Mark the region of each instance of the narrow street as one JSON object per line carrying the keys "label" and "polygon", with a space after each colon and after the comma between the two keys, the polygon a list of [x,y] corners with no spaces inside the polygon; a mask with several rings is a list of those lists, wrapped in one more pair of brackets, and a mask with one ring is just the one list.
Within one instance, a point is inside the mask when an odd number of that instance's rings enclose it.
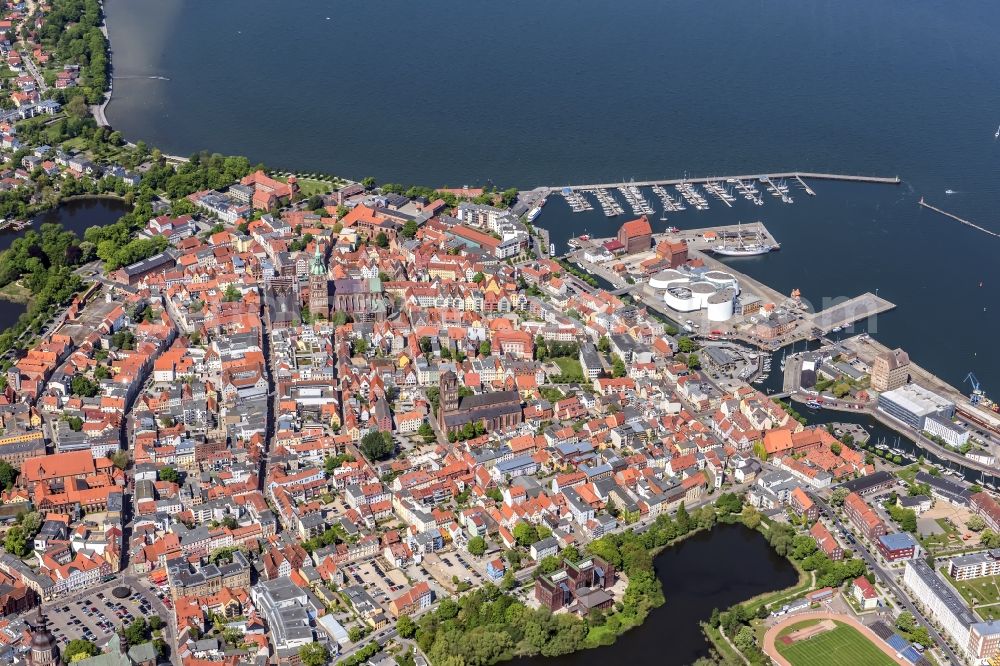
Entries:
{"label": "narrow street", "polygon": [[48,92],[49,88],[33,60],[31,54],[25,50],[21,52],[23,62],[31,75],[34,78],[37,85],[39,94],[43,96]]}

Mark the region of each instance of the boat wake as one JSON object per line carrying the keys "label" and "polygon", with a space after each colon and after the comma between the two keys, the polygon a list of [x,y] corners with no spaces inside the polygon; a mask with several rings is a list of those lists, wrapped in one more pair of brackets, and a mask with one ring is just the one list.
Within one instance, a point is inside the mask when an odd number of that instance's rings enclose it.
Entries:
{"label": "boat wake", "polygon": [[138,79],[153,80],[168,81],[172,80],[167,77],[161,76],[117,76],[113,77],[115,80]]}

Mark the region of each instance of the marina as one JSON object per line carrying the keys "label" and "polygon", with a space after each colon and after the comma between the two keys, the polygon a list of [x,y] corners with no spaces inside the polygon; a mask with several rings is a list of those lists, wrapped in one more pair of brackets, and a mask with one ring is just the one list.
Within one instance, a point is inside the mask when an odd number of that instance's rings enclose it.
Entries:
{"label": "marina", "polygon": [[[626,209],[613,194],[614,190],[621,194],[634,216],[655,216],[656,210],[642,189],[649,187],[653,196],[662,203],[661,220],[667,220],[667,214],[692,209],[699,211],[709,211],[708,196],[715,198],[731,209],[738,195],[754,205],[763,207],[765,200],[761,188],[783,203],[790,204],[794,202],[788,181],[794,182],[809,196],[815,196],[815,191],[805,182],[806,178],[887,184],[899,184],[899,177],[856,176],[816,173],[789,172],[785,173],[746,176],[671,179],[659,181],[635,181],[584,186],[567,185],[559,189],[574,214],[593,210],[592,204],[584,195],[594,196],[606,217],[614,217],[625,214]],[[921,199],[921,204],[988,233],[985,229],[925,204]],[[532,191],[544,194],[556,191],[552,188],[539,187]],[[667,191],[666,186],[673,186],[679,196],[675,198]]]}
{"label": "marina", "polygon": [[763,205],[764,201],[752,180],[732,179],[728,179],[726,182],[733,183],[739,192],[749,201],[759,206]]}
{"label": "marina", "polygon": [[768,177],[763,177],[760,180],[774,197],[778,198],[784,203],[793,203],[793,199],[789,195],[789,189],[783,180],[774,181]]}
{"label": "marina", "polygon": [[611,192],[604,188],[598,188],[593,190],[584,190],[582,191],[593,195],[597,200],[605,216],[609,217],[613,217],[624,214],[624,208],[620,205]]}
{"label": "marina", "polygon": [[634,185],[626,185],[617,188],[631,208],[634,215],[639,216],[644,215],[651,216],[655,214],[655,211],[650,203],[646,199],[638,187]]}
{"label": "marina", "polygon": [[568,188],[564,188],[562,191],[562,195],[574,213],[578,213],[593,210],[593,208],[589,201],[580,193]]}
{"label": "marina", "polygon": [[694,185],[687,183],[678,183],[675,188],[689,205],[697,210],[708,210],[709,208],[707,201],[703,195],[695,189]]}
{"label": "marina", "polygon": [[[757,174],[725,176],[689,177],[670,179],[637,181],[583,185],[570,185],[564,186],[574,190],[588,190],[600,188],[614,188],[625,185],[633,185],[639,187],[644,187],[656,185],[666,186],[684,183],[699,184],[722,180],[732,183],[739,180],[752,181],[765,177],[771,179],[797,179],[805,186],[804,179],[880,184],[890,184],[897,185],[901,183],[901,179],[897,176],[889,177],[879,176],[839,174],[815,172],[790,171],[765,174]],[[549,189],[555,191],[563,187],[550,187]]]}
{"label": "marina", "polygon": [[724,186],[717,181],[704,183],[704,189],[712,195],[719,199],[722,203],[731,208],[735,198]]}
{"label": "marina", "polygon": [[686,210],[686,207],[680,202],[674,199],[662,185],[653,185],[651,188],[653,192],[660,200],[663,206],[665,212],[677,212]]}

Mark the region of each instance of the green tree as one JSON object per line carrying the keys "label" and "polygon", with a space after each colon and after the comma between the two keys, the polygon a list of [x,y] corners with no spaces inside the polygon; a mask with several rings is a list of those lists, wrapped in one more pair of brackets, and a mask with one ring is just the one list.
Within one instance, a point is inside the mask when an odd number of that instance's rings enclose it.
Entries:
{"label": "green tree", "polygon": [[473,276],[472,281],[477,284],[481,283],[485,280],[485,276],[482,272],[478,272]]}
{"label": "green tree", "polygon": [[29,543],[23,529],[18,526],[14,526],[8,530],[5,536],[4,543],[4,547],[7,552],[19,557],[25,557],[30,551]]}
{"label": "green tree", "polygon": [[402,638],[407,639],[412,638],[416,632],[417,626],[409,616],[404,614],[399,617],[396,624],[396,628],[397,632]]}
{"label": "green tree", "polygon": [[433,442],[436,438],[436,434],[432,426],[425,420],[418,429],[417,434],[422,437],[425,443]]}
{"label": "green tree", "polygon": [[478,351],[480,356],[488,356],[492,353],[491,343],[488,341],[484,341],[480,343]]}
{"label": "green tree", "polygon": [[129,463],[129,456],[127,451],[121,450],[116,450],[110,454],[109,458],[111,461],[118,469],[125,470]]}
{"label": "green tree", "polygon": [[70,384],[71,394],[82,397],[93,397],[97,395],[100,389],[99,385],[84,375],[77,374],[73,377]]}
{"label": "green tree", "polygon": [[984,519],[980,516],[976,515],[972,515],[966,522],[966,526],[971,530],[975,532],[982,532],[986,528],[986,524]]}
{"label": "green tree", "polygon": [[415,237],[418,229],[418,226],[416,222],[412,220],[408,220],[404,225],[401,234],[404,238],[411,239]]}
{"label": "green tree", "polygon": [[838,507],[843,505],[850,492],[847,488],[839,487],[833,490],[831,494],[831,504]]}
{"label": "green tree", "polygon": [[303,666],[324,666],[330,661],[331,657],[329,650],[324,643],[312,642],[302,646],[299,650],[299,656]]}
{"label": "green tree", "polygon": [[526,547],[538,541],[537,530],[533,524],[522,521],[515,525],[512,533],[519,546]]}
{"label": "green tree", "polygon": [[389,248],[389,239],[387,235],[383,232],[379,232],[375,238],[375,244],[382,248]]}
{"label": "green tree", "polygon": [[744,625],[737,633],[734,640],[735,646],[744,654],[753,652],[756,645],[756,641],[753,629],[749,625]]}
{"label": "green tree", "polygon": [[240,289],[233,284],[229,284],[226,288],[222,299],[226,302],[233,302],[242,300],[242,293]]}
{"label": "green tree", "polygon": [[362,439],[360,449],[365,456],[370,460],[380,460],[386,458],[391,455],[395,448],[391,433],[386,432],[372,431],[365,435]]}
{"label": "green tree", "polygon": [[612,377],[617,378],[624,377],[627,373],[627,368],[622,358],[616,354],[612,358]]}
{"label": "green tree", "polygon": [[681,336],[677,341],[679,352],[687,354],[692,352],[698,349],[698,344],[688,336]]}
{"label": "green tree", "polygon": [[470,553],[471,554],[478,557],[483,555],[486,550],[486,543],[482,536],[476,536],[469,540],[467,548]]}
{"label": "green tree", "polygon": [[124,633],[126,641],[129,646],[139,645],[150,640],[150,633],[148,625],[145,618],[138,618],[126,627]]}
{"label": "green tree", "polygon": [[12,488],[19,474],[19,470],[11,465],[5,460],[0,460],[0,483],[4,488],[8,490]]}
{"label": "green tree", "polygon": [[94,643],[84,639],[73,639],[66,644],[62,651],[62,655],[66,663],[71,663],[80,659],[95,656],[100,653],[97,647]]}
{"label": "green tree", "polygon": [[173,467],[164,467],[158,471],[158,476],[160,480],[178,484],[180,480],[180,475]]}

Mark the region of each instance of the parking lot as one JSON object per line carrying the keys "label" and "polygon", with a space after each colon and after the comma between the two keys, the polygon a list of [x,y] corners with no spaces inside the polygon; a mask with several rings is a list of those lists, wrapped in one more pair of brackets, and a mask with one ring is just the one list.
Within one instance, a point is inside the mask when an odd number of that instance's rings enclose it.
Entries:
{"label": "parking lot", "polygon": [[349,580],[345,583],[351,585],[358,584],[364,586],[369,593],[381,602],[386,602],[402,593],[409,584],[404,574],[398,570],[388,569],[378,558],[348,565],[346,575]]}
{"label": "parking lot", "polygon": [[137,618],[147,618],[155,614],[149,603],[133,590],[128,598],[120,599],[116,597],[111,592],[119,584],[113,584],[72,595],[46,604],[46,610],[53,632],[61,644],[77,638],[83,638],[92,642],[102,647],[116,630],[123,625],[127,625]]}
{"label": "parking lot", "polygon": [[455,585],[453,581],[455,576],[461,582],[466,582],[476,586],[486,581],[486,577],[473,565],[471,556],[454,551],[445,553],[427,555],[421,564],[416,566],[418,574],[424,578],[433,577],[441,586],[454,591]]}

